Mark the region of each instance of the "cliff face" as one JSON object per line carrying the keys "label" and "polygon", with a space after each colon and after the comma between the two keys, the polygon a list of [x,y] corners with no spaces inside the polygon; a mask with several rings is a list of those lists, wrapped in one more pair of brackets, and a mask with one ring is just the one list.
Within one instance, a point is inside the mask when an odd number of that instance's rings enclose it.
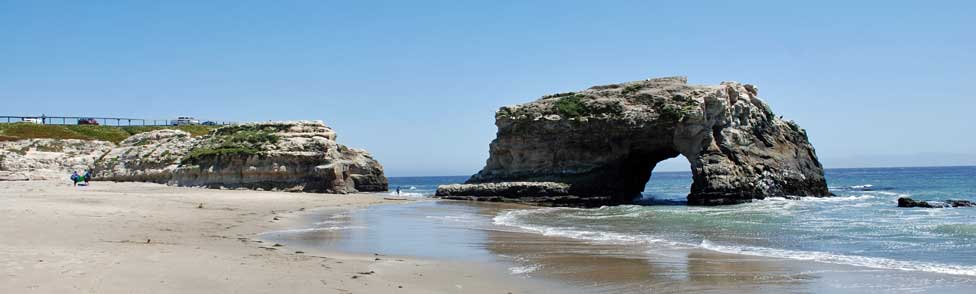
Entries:
{"label": "cliff face", "polygon": [[194,138],[188,133],[177,130],[159,130],[134,135],[121,142],[119,147],[109,150],[94,163],[93,175],[95,180],[156,182],[182,186],[197,186],[215,188],[237,188],[328,193],[346,193],[387,190],[387,180],[383,172],[383,167],[364,150],[349,148],[336,142],[336,133],[319,121],[299,121],[295,122],[267,122],[221,127],[204,136]]}
{"label": "cliff face", "polygon": [[183,186],[202,186],[216,188],[239,188],[334,193],[345,193],[369,191],[386,191],[387,182],[382,166],[365,151],[346,147],[337,143],[335,131],[316,120],[296,122],[274,122],[237,125],[220,128],[201,138],[194,144],[173,174],[171,183]]}
{"label": "cliff face", "polygon": [[[497,138],[490,144],[490,156],[485,167],[468,180],[466,184],[511,182],[550,182],[570,184],[569,194],[587,198],[586,205],[631,203],[641,193],[657,162],[682,155],[688,159],[694,180],[688,199],[690,205],[732,204],[770,196],[820,196],[829,195],[821,166],[804,130],[793,122],[777,118],[766,103],[758,97],[758,89],[753,85],[725,82],[716,86],[689,85],[684,77],[671,77],[593,87],[583,91],[550,95],[531,103],[502,107],[496,114]],[[440,196],[479,196],[482,185],[464,185],[437,191]],[[524,195],[497,195],[516,200]]]}
{"label": "cliff face", "polygon": [[93,167],[95,161],[103,155],[110,151],[115,145],[109,142],[71,139],[26,139],[15,141],[0,141],[0,180],[33,180],[56,179],[67,179],[72,172],[76,171],[81,173]]}
{"label": "cliff face", "polygon": [[148,132],[136,134],[120,142],[119,147],[114,148],[103,156],[95,163],[93,177],[98,180],[123,181],[135,181],[165,183],[170,182],[173,173],[196,141],[189,133],[178,130],[155,130]]}

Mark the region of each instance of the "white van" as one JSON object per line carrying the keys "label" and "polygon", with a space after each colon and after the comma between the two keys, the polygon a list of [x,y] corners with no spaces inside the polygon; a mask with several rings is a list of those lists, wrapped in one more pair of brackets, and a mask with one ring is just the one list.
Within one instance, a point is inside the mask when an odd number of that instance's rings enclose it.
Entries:
{"label": "white van", "polygon": [[23,118],[23,122],[38,124],[43,124],[43,120],[40,118]]}
{"label": "white van", "polygon": [[179,117],[175,120],[171,121],[171,125],[177,126],[182,125],[198,125],[200,122],[196,119],[192,117],[187,117],[183,116],[185,117]]}

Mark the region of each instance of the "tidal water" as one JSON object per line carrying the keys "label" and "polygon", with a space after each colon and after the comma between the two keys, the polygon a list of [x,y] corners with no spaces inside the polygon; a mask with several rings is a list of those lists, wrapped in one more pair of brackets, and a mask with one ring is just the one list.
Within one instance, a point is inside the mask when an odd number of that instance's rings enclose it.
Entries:
{"label": "tidal water", "polygon": [[[976,201],[976,167],[833,169],[826,170],[828,185],[836,197],[789,199],[771,198],[738,205],[714,207],[690,207],[681,205],[691,184],[691,173],[674,172],[654,173],[643,194],[642,204],[588,209],[566,208],[532,208],[505,206],[483,206],[453,202],[420,201],[407,205],[383,205],[348,214],[320,219],[319,228],[336,228],[328,246],[351,251],[381,251],[385,253],[439,258],[487,260],[501,256],[509,258],[515,274],[530,273],[545,265],[544,261],[530,262],[530,258],[568,252],[566,248],[596,256],[638,258],[645,255],[658,255],[656,263],[668,265],[682,264],[687,276],[713,272],[715,256],[735,266],[717,268],[738,275],[752,267],[727,256],[755,257],[764,265],[769,260],[842,267],[862,274],[814,274],[835,284],[801,291],[834,292],[859,283],[865,285],[852,291],[876,290],[914,292],[965,292],[976,284],[976,208],[898,208],[895,201],[900,197],[911,197],[917,200],[962,199]],[[391,190],[399,186],[403,196],[427,197],[433,194],[437,185],[463,182],[467,177],[416,177],[412,178],[390,178]],[[820,271],[819,266],[803,266],[798,269],[764,266],[759,275],[734,280],[805,280],[808,273]],[[323,240],[277,232],[268,238],[286,241],[304,238],[307,247]],[[551,241],[523,241],[527,236],[537,236]],[[649,276],[679,272],[683,270],[665,269]],[[341,227],[329,222],[329,218],[344,218]],[[661,260],[661,256],[681,256],[680,261]],[[571,245],[550,240],[574,240],[582,245]],[[627,267],[628,263],[614,262],[613,268]],[[680,284],[678,289],[690,289],[688,284]],[[693,260],[704,260],[701,265],[693,265]],[[565,259],[556,266],[566,268]],[[649,280],[643,275],[632,280]],[[715,285],[705,283],[704,290]],[[793,291],[799,288],[773,289]]]}
{"label": "tidal water", "polygon": [[[653,244],[706,249],[720,252],[823,262],[883,269],[893,269],[976,276],[976,208],[921,209],[895,207],[899,196],[927,200],[961,199],[976,200],[976,167],[940,167],[933,168],[834,169],[826,171],[829,187],[836,197],[791,199],[770,198],[745,204],[716,207],[692,207],[676,205],[620,206],[591,209],[555,208],[505,211],[493,219],[495,224],[516,227],[541,234],[604,242]],[[681,200],[690,185],[690,174],[668,173],[652,177],[645,198]]]}

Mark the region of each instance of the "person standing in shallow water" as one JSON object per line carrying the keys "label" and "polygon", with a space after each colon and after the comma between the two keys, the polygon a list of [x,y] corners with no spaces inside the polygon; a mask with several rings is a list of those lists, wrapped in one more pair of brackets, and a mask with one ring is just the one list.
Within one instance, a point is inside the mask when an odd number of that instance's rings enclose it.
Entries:
{"label": "person standing in shallow water", "polygon": [[400,194],[400,186],[397,186],[396,191],[396,195],[399,196]]}

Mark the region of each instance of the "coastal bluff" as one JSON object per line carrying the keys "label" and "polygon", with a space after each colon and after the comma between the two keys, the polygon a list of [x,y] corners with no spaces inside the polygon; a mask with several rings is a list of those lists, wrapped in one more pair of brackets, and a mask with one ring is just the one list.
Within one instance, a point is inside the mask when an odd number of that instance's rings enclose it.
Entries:
{"label": "coastal bluff", "polygon": [[181,186],[233,189],[247,189],[325,193],[349,193],[387,190],[388,184],[381,165],[367,151],[348,147],[337,143],[335,131],[320,121],[291,121],[251,123],[221,127],[199,137],[192,137],[187,133],[177,130],[159,130],[132,136],[94,163],[94,180],[155,182]]}
{"label": "coastal bluff", "polygon": [[[726,81],[718,85],[689,85],[685,77],[666,77],[610,85],[596,86],[581,91],[547,95],[533,102],[500,108],[496,113],[497,137],[490,143],[490,154],[485,167],[463,184],[440,187],[435,195],[442,198],[516,202],[563,206],[587,206],[628,204],[639,198],[657,162],[682,155],[688,159],[694,180],[687,198],[689,205],[712,205],[735,204],[772,196],[830,196],[821,166],[804,130],[794,122],[777,117],[766,102],[759,98],[757,86]],[[538,183],[522,189],[523,182],[545,182],[547,186],[558,185],[566,189],[538,189]]]}
{"label": "coastal bluff", "polygon": [[286,121],[251,123],[212,128],[206,133],[193,128],[177,129],[156,129],[125,134],[128,129],[119,130],[103,127],[77,128],[90,134],[96,131],[118,131],[109,135],[112,140],[96,139],[73,139],[79,135],[62,130],[56,126],[25,124],[10,125],[7,129],[21,130],[14,133],[28,138],[21,139],[0,133],[0,175],[0,181],[19,181],[65,179],[73,172],[83,173],[90,169],[94,181],[151,182],[171,185],[228,189],[245,189],[343,194],[361,192],[386,191],[389,186],[382,165],[365,150],[350,148],[337,142],[335,131],[320,121]]}

